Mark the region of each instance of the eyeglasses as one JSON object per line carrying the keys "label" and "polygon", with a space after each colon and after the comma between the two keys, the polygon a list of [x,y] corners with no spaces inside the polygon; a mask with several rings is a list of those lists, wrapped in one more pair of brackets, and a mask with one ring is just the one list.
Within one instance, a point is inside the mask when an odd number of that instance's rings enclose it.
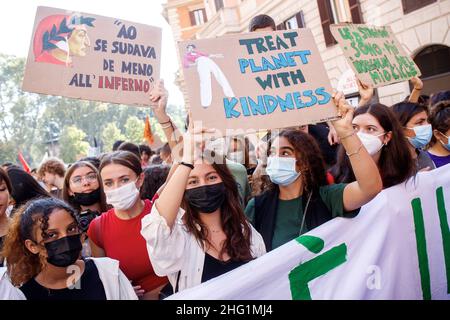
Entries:
{"label": "eyeglasses", "polygon": [[71,178],[71,183],[76,186],[82,184],[83,179],[86,179],[87,182],[92,183],[96,182],[98,181],[97,174],[95,173],[90,173],[85,176],[77,176],[72,179]]}

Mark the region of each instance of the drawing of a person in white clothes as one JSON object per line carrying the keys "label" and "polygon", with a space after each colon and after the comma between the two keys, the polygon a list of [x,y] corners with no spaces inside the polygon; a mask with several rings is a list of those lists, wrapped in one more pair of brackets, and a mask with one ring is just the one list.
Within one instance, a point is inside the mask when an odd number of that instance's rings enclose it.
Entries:
{"label": "drawing of a person in white clothes", "polygon": [[200,83],[200,89],[201,105],[205,108],[210,107],[212,100],[212,91],[211,74],[213,74],[215,78],[222,88],[223,92],[226,97],[234,97],[233,91],[226,77],[219,67],[211,58],[223,58],[223,54],[207,54],[196,50],[196,45],[190,44],[186,46],[187,51],[183,59],[183,67],[188,68],[193,66],[197,66],[197,71],[199,75]]}

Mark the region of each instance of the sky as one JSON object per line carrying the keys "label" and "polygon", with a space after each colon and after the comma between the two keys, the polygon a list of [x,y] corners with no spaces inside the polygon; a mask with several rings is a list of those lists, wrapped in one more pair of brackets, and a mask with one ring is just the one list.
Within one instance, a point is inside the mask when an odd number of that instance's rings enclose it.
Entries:
{"label": "sky", "polygon": [[161,78],[163,78],[166,87],[169,92],[169,104],[182,106],[184,104],[182,95],[178,87],[174,84],[175,74],[178,68],[178,63],[170,63],[177,60],[175,44],[170,26],[161,14],[162,10],[162,5],[167,0],[12,0],[0,1],[0,53],[8,54],[23,57],[27,56],[30,43],[32,30],[37,7],[40,6],[46,6],[116,18],[159,27],[163,29],[162,44]]}

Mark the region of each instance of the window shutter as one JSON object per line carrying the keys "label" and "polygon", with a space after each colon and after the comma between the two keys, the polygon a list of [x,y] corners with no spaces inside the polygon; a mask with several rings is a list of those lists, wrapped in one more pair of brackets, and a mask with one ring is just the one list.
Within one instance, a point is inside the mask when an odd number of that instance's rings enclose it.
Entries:
{"label": "window shutter", "polygon": [[356,24],[360,24],[363,23],[362,15],[360,5],[359,0],[348,0],[349,2],[350,11],[351,15],[352,22]]}
{"label": "window shutter", "polygon": [[195,16],[193,11],[190,11],[189,13],[191,24],[191,26],[195,26],[196,25]]}
{"label": "window shutter", "polygon": [[327,47],[336,44],[336,42],[330,31],[330,25],[334,23],[331,6],[329,0],[317,0],[318,7],[321,20],[322,27],[325,41]]}
{"label": "window shutter", "polygon": [[205,9],[201,9],[203,16],[205,24],[207,21],[206,10]]}
{"label": "window shutter", "polygon": [[305,27],[305,23],[303,13],[303,11],[298,12],[295,16],[296,16],[297,23],[299,28],[303,28]]}
{"label": "window shutter", "polygon": [[276,30],[286,30],[284,22],[282,23],[280,23],[280,24],[276,26]]}

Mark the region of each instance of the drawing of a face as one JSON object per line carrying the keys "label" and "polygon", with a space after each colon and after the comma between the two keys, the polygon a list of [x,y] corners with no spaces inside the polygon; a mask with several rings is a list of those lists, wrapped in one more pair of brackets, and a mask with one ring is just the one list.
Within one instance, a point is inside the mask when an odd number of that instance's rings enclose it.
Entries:
{"label": "drawing of a face", "polygon": [[70,55],[75,56],[79,56],[83,57],[86,56],[88,48],[90,47],[90,40],[88,36],[87,31],[85,26],[81,26],[79,27],[73,31],[69,38],[68,37],[69,51]]}

